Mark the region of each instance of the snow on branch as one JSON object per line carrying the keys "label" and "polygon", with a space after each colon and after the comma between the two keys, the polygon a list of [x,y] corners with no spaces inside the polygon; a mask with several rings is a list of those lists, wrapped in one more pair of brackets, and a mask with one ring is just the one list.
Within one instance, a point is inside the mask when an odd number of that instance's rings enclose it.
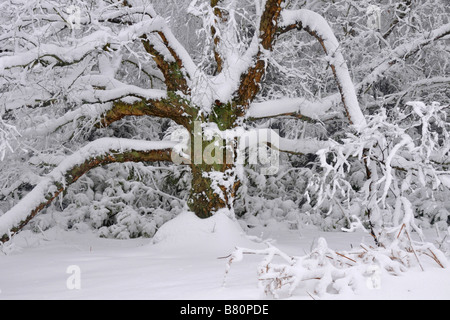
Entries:
{"label": "snow on branch", "polygon": [[47,61],[50,63],[54,63],[59,66],[67,66],[79,62],[96,50],[103,50],[102,48],[107,44],[110,39],[118,37],[116,35],[112,35],[103,31],[98,31],[76,42],[76,44],[69,47],[63,47],[52,44],[41,44],[40,46],[33,49],[11,55],[0,57],[0,76],[5,74],[5,70],[16,68],[24,68],[29,66],[36,61]]}
{"label": "snow on branch", "polygon": [[172,142],[159,142],[141,141],[113,138],[102,138],[91,143],[69,156],[63,161],[50,173],[29,193],[15,206],[10,210],[0,217],[0,242],[5,242],[9,240],[11,236],[18,232],[32,219],[41,211],[46,208],[49,204],[82,176],[90,170],[96,167],[113,163],[136,162],[171,161],[171,154],[172,148],[176,145]]}
{"label": "snow on branch", "polygon": [[[46,106],[61,100],[76,104],[91,105],[93,110],[97,109],[95,105],[106,104],[110,102],[121,101],[132,103],[142,100],[161,100],[167,98],[167,92],[163,90],[151,89],[146,89],[136,86],[127,84],[113,78],[101,75],[80,76],[74,83],[66,80],[61,81],[62,92],[67,92],[64,97],[54,96],[50,93],[37,86],[31,86],[4,93],[0,99],[3,103],[6,111],[27,107]],[[89,106],[85,106],[75,111],[70,112],[63,117],[68,120],[76,118],[88,111]],[[108,111],[107,107],[101,107],[102,113]],[[51,126],[61,126],[55,123]]]}
{"label": "snow on branch", "polygon": [[322,46],[327,56],[327,58],[335,76],[342,99],[345,108],[350,121],[358,132],[367,122],[361,110],[357,97],[355,87],[351,78],[347,64],[342,54],[339,43],[333,31],[325,19],[320,15],[312,11],[304,9],[298,10],[285,10],[281,11],[282,21],[280,28],[285,31],[296,29],[304,29],[318,40]]}
{"label": "snow on branch", "polygon": [[228,60],[229,67],[224,69],[223,73],[230,74],[233,84],[237,84],[238,88],[237,92],[239,99],[238,104],[248,107],[249,103],[254,100],[261,88],[260,84],[266,72],[267,64],[267,53],[271,51],[275,42],[278,25],[283,4],[282,0],[265,0],[260,5],[259,1],[255,1],[256,17],[255,33],[251,39],[247,48],[243,54],[233,54]]}
{"label": "snow on branch", "polygon": [[[28,98],[29,94],[22,99],[11,100],[22,91],[7,92],[4,97],[7,111],[26,106],[42,105],[47,106],[46,102],[55,103],[61,100],[77,105],[81,105],[81,107],[67,113],[60,117],[51,119],[32,127],[27,128],[22,134],[26,136],[35,135],[46,135],[69,123],[85,117],[101,126],[107,126],[127,116],[153,116],[171,119],[178,123],[184,123],[186,118],[181,104],[183,100],[174,93],[169,98],[166,90],[146,89],[124,83],[113,78],[101,75],[81,76],[72,85],[72,89],[67,88],[67,94],[63,97],[50,99],[50,97],[41,101],[34,101],[33,97]],[[29,90],[35,92],[35,88]]]}
{"label": "snow on branch", "polygon": [[[108,53],[125,48],[132,51],[131,44],[136,41],[151,45],[151,50],[147,50],[151,55],[150,59],[164,65],[166,82],[174,80],[169,78],[183,78],[184,83],[189,82],[199,70],[188,52],[172,32],[166,19],[158,15],[151,4],[128,4],[124,6],[120,3],[106,4],[101,1],[96,5],[77,13],[77,28],[82,30],[75,33],[71,19],[73,15],[64,4],[45,3],[39,1],[36,12],[18,4],[11,5],[11,15],[19,15],[17,19],[4,35],[0,36],[0,47],[4,45],[8,46],[7,54],[0,57],[0,76],[5,75],[6,71],[16,68],[34,67],[37,63],[59,67],[65,67],[75,64],[96,53]],[[67,36],[66,32],[69,27],[73,30],[72,36]],[[56,36],[61,36],[57,43],[51,39]],[[170,70],[174,63],[177,70]],[[11,47],[9,43],[16,43],[16,47]],[[181,89],[177,87],[172,92]]]}
{"label": "snow on branch", "polygon": [[8,150],[12,153],[14,151],[11,145],[11,141],[13,140],[17,140],[17,137],[21,136],[20,135],[20,134],[15,127],[4,122],[0,116],[0,161],[3,161]]}
{"label": "snow on branch", "polygon": [[325,150],[332,147],[335,143],[331,141],[322,141],[315,139],[301,139],[295,140],[284,138],[279,138],[279,151],[287,153],[302,155],[311,154],[316,154],[320,151]]}
{"label": "snow on branch", "polygon": [[435,77],[419,80],[408,84],[408,87],[401,91],[386,96],[384,103],[391,103],[396,100],[407,95],[412,92],[422,90],[428,90],[436,88],[443,86],[450,86],[450,77],[437,76]]}
{"label": "snow on branch", "polygon": [[[439,211],[440,202],[433,199],[433,208],[430,208],[428,194],[439,194],[449,188],[448,160],[449,155],[448,106],[437,103],[427,104],[415,101],[407,104],[397,110],[394,115],[389,115],[383,108],[379,113],[368,117],[368,124],[359,135],[348,135],[342,142],[320,152],[320,160],[324,171],[319,175],[318,182],[313,181],[310,188],[316,202],[320,204],[325,200],[335,200],[355,197],[353,203],[359,203],[358,218],[365,221],[377,245],[387,247],[401,230],[407,233],[414,231],[418,236],[422,234],[415,218],[418,212],[432,214],[433,210]],[[361,159],[370,171],[366,180],[359,183],[360,189],[354,191],[348,179],[352,167],[359,168]],[[445,212],[445,198],[442,210]],[[447,215],[443,224],[447,225]],[[416,246],[411,244],[412,249]]]}
{"label": "snow on branch", "polygon": [[254,103],[251,104],[248,113],[249,118],[254,119],[259,119],[276,117],[281,116],[291,116],[306,120],[306,121],[323,120],[327,113],[339,99],[339,94],[335,94],[318,101],[310,101],[304,98],[285,98],[276,100],[272,100]]}
{"label": "snow on branch", "polygon": [[[132,103],[138,100],[159,100],[167,97],[167,92],[163,90],[141,88],[137,86],[125,84],[113,79],[106,79],[106,82],[100,81],[91,81],[97,76],[90,76],[79,79],[85,81],[84,85],[90,85],[90,87],[85,87],[74,90],[68,93],[66,98],[68,101],[75,102],[78,104],[99,104],[117,101],[121,100]],[[47,101],[54,102],[57,100],[48,96],[46,99],[41,99],[37,100],[35,95],[33,101],[24,100],[18,101],[11,106],[9,106],[7,110],[15,109],[26,106],[32,106],[39,103],[39,101]],[[15,91],[10,94],[11,97],[20,92]],[[95,89],[95,87],[102,87],[106,89]],[[111,84],[115,84],[112,87]]]}
{"label": "snow on branch", "polygon": [[[149,100],[159,100],[167,97],[167,92],[163,90],[149,89],[144,89],[137,86],[125,84],[115,79],[103,76],[88,76],[80,78],[80,82],[86,81],[92,88],[89,90],[83,90],[78,96],[79,102],[95,104],[96,103],[105,103],[119,100],[123,100],[126,98],[133,98]],[[93,87],[101,87],[106,88],[101,90],[94,90]],[[126,99],[126,101],[130,101],[130,99]],[[132,101],[137,99],[131,99]]]}
{"label": "snow on branch", "polygon": [[76,121],[81,118],[98,119],[112,108],[111,104],[105,103],[107,104],[91,104],[85,105],[73,111],[70,111],[58,118],[52,119],[39,124],[35,126],[29,127],[22,132],[22,135],[27,137],[36,136],[45,136],[54,132],[60,128],[68,124]]}
{"label": "snow on branch", "polygon": [[[196,74],[200,72],[197,66],[188,52],[184,46],[180,43],[172,32],[170,28],[162,17],[159,17],[154,19],[158,26],[157,28],[144,29],[142,30],[138,25],[136,31],[142,34],[146,34],[154,32],[158,32],[162,40],[171,54],[174,59],[179,61],[179,66],[185,69],[188,79],[193,79]],[[151,36],[147,40],[151,42]]]}
{"label": "snow on branch", "polygon": [[[316,154],[320,151],[333,147],[336,143],[332,141],[323,141],[316,139],[289,139],[280,137],[273,129],[259,129],[255,131],[242,132],[241,130],[233,130],[225,132],[225,136],[240,138],[239,149],[241,152],[247,148],[255,147],[256,145],[265,144],[274,150],[288,153],[301,155],[312,154]],[[255,133],[257,133],[258,139],[251,139],[256,138]]]}
{"label": "snow on branch", "polygon": [[[268,248],[260,250],[237,248],[228,258],[223,285],[226,286],[226,279],[233,263],[242,261],[245,255],[259,255],[264,257],[257,269],[257,276],[259,287],[264,294],[276,298],[294,295],[298,289],[303,288],[309,295],[308,288],[312,286],[313,294],[322,297],[331,294],[351,293],[356,292],[365,286],[372,289],[379,289],[383,278],[386,274],[398,276],[417,263],[420,265],[419,257],[427,256],[434,260],[441,268],[447,268],[447,259],[431,244],[417,245],[414,250],[410,239],[404,241],[407,237],[400,235],[398,241],[386,248],[372,248],[361,244],[359,249],[355,249],[350,252],[338,252],[329,248],[327,241],[323,238],[318,239],[317,247],[305,256],[291,256],[269,244]],[[307,287],[308,282],[312,285]]]}
{"label": "snow on branch", "polygon": [[188,75],[192,76],[197,72],[197,67],[183,46],[178,41],[170,30],[165,20],[158,16],[152,19],[145,19],[140,22],[124,28],[118,33],[114,33],[111,29],[105,28],[88,35],[78,40],[73,45],[66,47],[49,43],[40,45],[30,50],[6,56],[0,57],[0,75],[4,74],[6,70],[14,68],[30,66],[34,61],[46,61],[53,63],[57,66],[68,66],[79,62],[93,52],[105,50],[105,46],[121,45],[139,39],[142,35],[154,33],[160,33],[164,35],[166,43],[170,48],[183,63]]}

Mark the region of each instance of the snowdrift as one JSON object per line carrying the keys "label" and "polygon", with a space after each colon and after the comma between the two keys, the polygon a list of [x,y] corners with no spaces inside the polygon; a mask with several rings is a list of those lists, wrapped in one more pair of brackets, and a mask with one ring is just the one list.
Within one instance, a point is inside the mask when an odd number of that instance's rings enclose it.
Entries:
{"label": "snowdrift", "polygon": [[153,239],[153,244],[167,250],[178,250],[189,254],[202,253],[216,254],[217,257],[228,255],[238,247],[262,248],[262,245],[252,241],[247,237],[238,222],[228,217],[226,212],[220,211],[212,217],[207,219],[201,219],[191,212],[184,212],[180,214],[172,220],[166,223],[158,230]]}

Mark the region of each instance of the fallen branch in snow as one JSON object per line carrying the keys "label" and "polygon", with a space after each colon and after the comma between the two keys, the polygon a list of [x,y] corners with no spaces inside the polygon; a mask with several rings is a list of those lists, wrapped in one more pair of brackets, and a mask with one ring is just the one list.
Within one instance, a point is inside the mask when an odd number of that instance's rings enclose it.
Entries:
{"label": "fallen branch in snow", "polygon": [[[363,283],[371,288],[376,288],[380,285],[382,269],[392,275],[400,275],[413,265],[411,255],[429,255],[441,268],[446,268],[447,264],[444,255],[430,244],[422,244],[413,249],[404,246],[403,242],[394,241],[389,248],[371,248],[361,245],[363,251],[355,252],[337,252],[329,248],[325,239],[320,238],[316,249],[306,256],[298,257],[288,255],[277,248],[270,245],[267,249],[257,250],[238,248],[230,255],[224,258],[228,259],[223,285],[226,286],[226,279],[233,263],[241,261],[245,255],[261,255],[265,257],[257,268],[259,285],[265,294],[278,298],[286,289],[289,296],[293,295],[296,289],[303,283],[310,281],[314,281],[314,293],[320,296],[329,293],[340,293],[357,291]],[[283,262],[274,262],[277,257]],[[418,257],[420,267],[424,270]]]}

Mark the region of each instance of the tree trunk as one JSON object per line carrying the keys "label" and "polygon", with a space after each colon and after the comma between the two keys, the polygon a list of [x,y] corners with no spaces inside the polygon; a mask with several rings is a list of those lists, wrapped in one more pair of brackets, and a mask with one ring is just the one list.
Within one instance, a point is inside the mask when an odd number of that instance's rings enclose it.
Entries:
{"label": "tree trunk", "polygon": [[199,218],[208,218],[222,209],[233,210],[234,199],[239,185],[239,181],[236,177],[234,168],[230,165],[225,165],[219,170],[213,166],[202,164],[204,165],[192,165],[192,184],[190,198],[188,203],[190,210],[194,212]]}
{"label": "tree trunk", "polygon": [[229,106],[219,105],[214,107],[210,117],[202,117],[201,121],[196,121],[191,128],[191,158],[190,165],[192,173],[192,182],[190,198],[188,204],[191,211],[201,218],[209,218],[215,213],[222,209],[226,209],[232,212],[235,198],[240,185],[235,164],[237,143],[234,136],[227,137],[227,131],[236,127],[236,121],[239,109],[230,104]]}

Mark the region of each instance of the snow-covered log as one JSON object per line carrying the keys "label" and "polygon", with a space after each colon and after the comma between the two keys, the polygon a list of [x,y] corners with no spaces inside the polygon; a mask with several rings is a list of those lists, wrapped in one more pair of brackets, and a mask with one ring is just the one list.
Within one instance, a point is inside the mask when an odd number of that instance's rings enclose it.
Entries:
{"label": "snow-covered log", "polygon": [[73,154],[69,156],[56,168],[49,174],[29,193],[15,206],[10,210],[0,217],[0,241],[5,242],[9,240],[11,236],[18,232],[32,219],[41,211],[46,208],[49,204],[82,176],[90,170],[97,167],[113,163],[171,161],[171,151],[175,144],[172,142],[154,142],[109,138],[105,138],[94,141]]}

